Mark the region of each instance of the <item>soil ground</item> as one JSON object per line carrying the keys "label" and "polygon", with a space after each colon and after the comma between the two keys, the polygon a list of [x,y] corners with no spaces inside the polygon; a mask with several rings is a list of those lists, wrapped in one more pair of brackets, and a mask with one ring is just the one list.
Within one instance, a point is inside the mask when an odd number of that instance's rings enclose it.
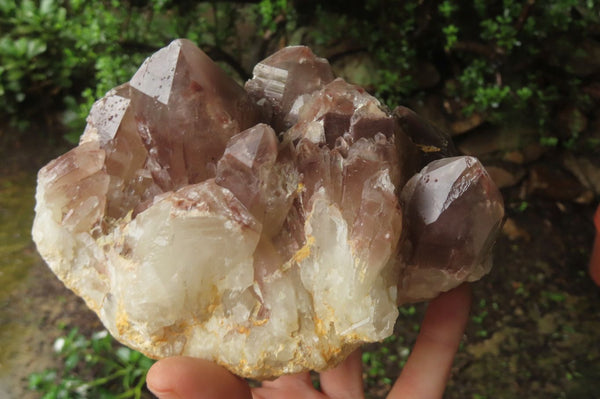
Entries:
{"label": "soil ground", "polygon": [[[507,215],[518,234],[502,235],[495,246],[495,268],[481,281],[473,284],[474,301],[470,321],[460,350],[456,358],[445,397],[466,399],[507,398],[594,398],[600,396],[600,288],[593,285],[587,274],[587,265],[594,232],[592,222],[594,206],[552,201],[535,198],[520,199],[516,188],[504,191]],[[13,283],[4,285],[0,291],[0,339],[3,353],[0,357],[0,398],[34,398],[40,395],[27,391],[27,376],[32,372],[56,366],[52,348],[54,340],[64,332],[59,326],[78,327],[86,334],[101,329],[100,323],[78,298],[62,286],[39,258],[30,239],[26,237],[27,243],[17,251],[30,260]],[[426,305],[402,307],[396,335],[383,343],[365,346],[363,355],[367,396],[373,398],[383,397],[400,370],[412,346]],[[64,149],[64,144],[43,145],[33,142],[23,142],[20,147],[2,146],[0,174],[3,192],[24,198],[9,202],[19,209],[31,208],[35,170]],[[19,220],[23,231],[30,231],[32,212]],[[2,203],[0,209],[7,219],[19,213]],[[11,194],[9,187],[20,187]]]}

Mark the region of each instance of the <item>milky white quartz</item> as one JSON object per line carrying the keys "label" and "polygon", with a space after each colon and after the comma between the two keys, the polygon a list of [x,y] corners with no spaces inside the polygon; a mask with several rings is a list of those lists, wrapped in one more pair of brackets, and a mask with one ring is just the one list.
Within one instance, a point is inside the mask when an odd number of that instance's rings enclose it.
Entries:
{"label": "milky white quartz", "polygon": [[[456,278],[456,266],[441,259],[439,266],[428,264],[419,251],[422,226],[406,210],[422,216],[426,225],[452,209],[440,197],[424,207],[418,204],[429,188],[411,180],[402,205],[399,195],[406,182],[421,168],[438,136],[424,153],[422,143],[406,132],[401,114],[393,114],[362,89],[335,78],[326,60],[317,57],[306,47],[289,47],[258,64],[245,90],[228,77],[200,50],[187,40],[177,40],[148,58],[129,82],[112,90],[93,105],[80,145],[48,164],[39,172],[33,237],[42,256],[57,276],[95,311],[112,335],[123,343],[154,358],[185,354],[215,361],[241,376],[262,379],[308,370],[324,370],[337,364],[362,343],[378,341],[392,334],[399,302],[427,298],[473,277]],[[444,230],[450,236],[455,229],[477,240],[467,248],[476,255],[459,267],[479,269],[486,262],[501,215],[501,199],[482,171],[477,178],[468,188],[469,204],[491,201],[490,228],[456,225]],[[443,269],[451,282],[423,278],[420,269]],[[440,185],[446,194],[461,195],[453,180]],[[431,280],[426,294],[410,287]],[[460,178],[465,168],[458,167],[450,178]],[[434,166],[418,175],[434,175]]]}

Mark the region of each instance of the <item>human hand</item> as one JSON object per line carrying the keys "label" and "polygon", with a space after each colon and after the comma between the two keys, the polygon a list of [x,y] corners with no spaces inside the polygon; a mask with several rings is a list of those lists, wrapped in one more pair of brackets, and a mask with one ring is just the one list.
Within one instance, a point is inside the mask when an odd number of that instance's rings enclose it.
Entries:
{"label": "human hand", "polygon": [[[363,388],[361,354],[358,349],[337,367],[320,374],[321,391],[314,389],[308,372],[280,377],[276,380],[263,382],[261,387],[250,388],[244,380],[232,374],[224,368],[206,360],[188,357],[174,357],[161,360],[154,364],[147,374],[147,383],[150,390],[161,399],[321,399],[351,399],[364,398]],[[388,399],[427,399],[442,398],[455,354],[467,323],[471,298],[469,285],[464,285],[443,294],[430,302],[417,340],[404,368],[388,395]]]}

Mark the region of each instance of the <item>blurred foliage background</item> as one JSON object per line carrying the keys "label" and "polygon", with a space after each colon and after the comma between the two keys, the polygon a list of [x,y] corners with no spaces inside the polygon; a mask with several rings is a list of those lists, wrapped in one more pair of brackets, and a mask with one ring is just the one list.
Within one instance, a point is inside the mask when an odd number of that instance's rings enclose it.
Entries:
{"label": "blurred foliage background", "polygon": [[[15,166],[6,169],[0,192],[30,213],[34,180],[24,182],[16,170],[46,162],[55,149],[44,148],[47,142],[61,148],[77,142],[92,103],[111,88],[128,80],[146,57],[176,38],[190,38],[241,83],[250,77],[254,64],[285,45],[305,44],[330,61],[336,74],[367,89],[390,107],[407,105],[452,134],[461,153],[479,156],[505,195],[507,219],[495,253],[496,269],[474,287],[476,301],[462,347],[457,356],[447,396],[453,398],[533,397],[571,398],[594,397],[600,388],[597,336],[599,297],[586,273],[592,229],[591,217],[600,197],[600,21],[600,0],[329,0],[242,0],[238,1],[148,0],[0,0],[0,151],[4,163],[7,154],[15,158]],[[149,360],[118,345],[105,335],[72,331],[54,341],[59,366],[29,375],[29,388],[48,397],[150,397],[142,388]],[[363,357],[368,397],[382,397],[404,364],[417,334],[425,305],[402,307],[398,333],[381,344],[366,346]],[[55,313],[57,306],[46,298],[49,292],[44,285],[37,294],[13,295],[46,304]],[[13,189],[29,185],[23,196],[10,196]],[[80,323],[89,330],[98,327],[84,318]],[[28,313],[15,306],[15,320]],[[48,276],[34,268],[47,285]],[[46,339],[60,333],[43,331]],[[16,258],[16,252],[7,252],[6,259]],[[7,234],[16,235],[7,222]],[[52,279],[55,291],[63,287]]]}
{"label": "blurred foliage background", "polygon": [[[127,81],[146,56],[178,37],[189,38],[242,81],[248,78],[255,63],[280,47],[293,44],[308,44],[319,54],[341,65],[353,55],[354,68],[347,77],[361,84],[389,105],[407,104],[433,91],[443,95],[445,109],[454,119],[501,124],[510,121],[538,128],[540,143],[551,146],[599,146],[597,141],[583,138],[587,116],[592,112],[595,98],[600,97],[600,85],[593,82],[600,69],[600,4],[593,0],[468,0],[452,1],[334,0],[326,2],[311,0],[212,1],[128,0],[85,1],[81,0],[0,0],[0,119],[23,131],[34,122],[38,125],[65,124],[70,141],[75,141],[82,130],[91,104],[113,86]],[[553,116],[566,109],[566,123],[554,124]]]}

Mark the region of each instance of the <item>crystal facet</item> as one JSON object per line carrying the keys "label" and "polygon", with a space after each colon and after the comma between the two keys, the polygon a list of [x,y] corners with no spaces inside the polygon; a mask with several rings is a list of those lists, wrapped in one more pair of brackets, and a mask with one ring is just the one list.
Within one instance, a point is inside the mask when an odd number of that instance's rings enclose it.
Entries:
{"label": "crystal facet", "polygon": [[466,281],[476,281],[491,270],[491,250],[504,216],[503,200],[497,188],[479,161],[474,157],[463,156],[442,159],[432,162],[411,178],[401,192],[401,202],[404,209],[406,230],[403,239],[405,243],[400,260],[403,264],[399,283],[399,296],[401,301],[409,301],[429,299]]}
{"label": "crystal facet", "polygon": [[[177,40],[148,58],[129,82],[114,89],[93,105],[80,145],[44,167],[39,173],[33,236],[41,254],[59,278],[86,301],[118,340],[155,358],[177,355],[197,356],[222,364],[240,376],[264,379],[288,373],[331,368],[364,342],[378,341],[392,334],[399,303],[429,298],[460,283],[481,277],[489,268],[489,251],[502,217],[502,199],[480,164],[472,158],[438,159],[453,154],[452,142],[405,108],[392,113],[361,88],[334,78],[328,63],[303,46],[285,48],[258,64],[244,89],[225,75],[206,55],[187,40]],[[412,179],[419,167],[437,158]]]}
{"label": "crystal facet", "polygon": [[253,78],[246,83],[245,87],[249,94],[265,107],[270,115],[271,124],[278,133],[290,127],[296,122],[298,113],[305,100],[313,92],[321,88],[334,79],[333,73],[327,60],[315,56],[309,48],[304,46],[290,46],[279,51],[257,64],[253,71]]}

